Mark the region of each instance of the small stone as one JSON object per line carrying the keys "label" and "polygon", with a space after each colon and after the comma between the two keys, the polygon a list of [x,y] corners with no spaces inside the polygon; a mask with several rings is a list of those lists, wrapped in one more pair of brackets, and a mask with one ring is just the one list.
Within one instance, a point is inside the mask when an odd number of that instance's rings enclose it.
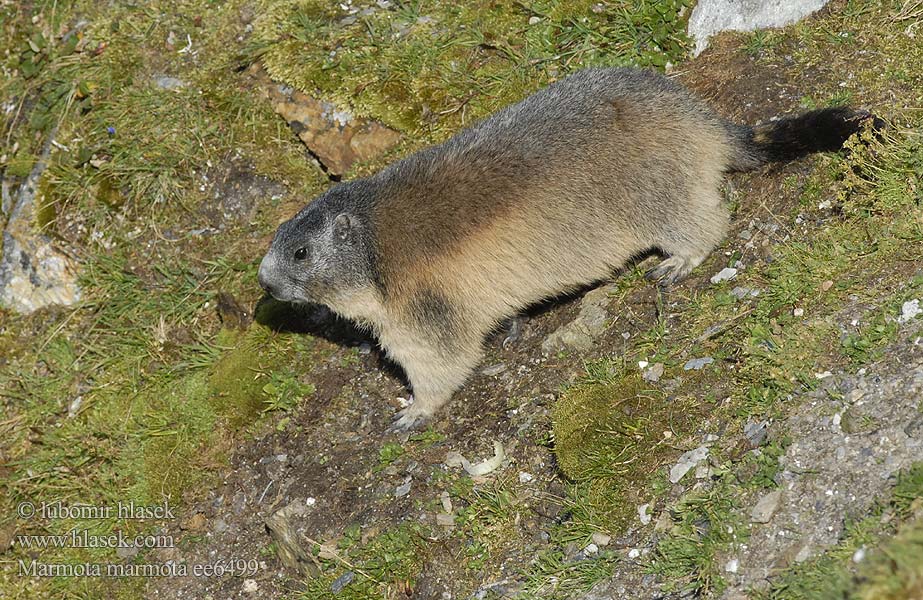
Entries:
{"label": "small stone", "polygon": [[689,360],[684,365],[684,370],[700,370],[709,364],[712,364],[715,360],[711,357],[702,357]]}
{"label": "small stone", "polygon": [[637,509],[640,521],[642,525],[646,525],[650,523],[652,518],[649,512],[650,504],[646,504],[640,505]]}
{"label": "small stone", "polygon": [[159,88],[165,90],[174,90],[183,88],[187,85],[185,81],[174,77],[164,75],[154,76],[154,84]]}
{"label": "small stone", "polygon": [[809,559],[812,555],[812,551],[810,545],[804,545],[798,552],[794,558],[795,563],[802,563]]}
{"label": "small stone", "polygon": [[793,311],[793,316],[798,317],[802,317],[804,314],[804,309],[802,308],[795,308]]}
{"label": "small stone", "polygon": [[412,484],[412,478],[407,478],[405,482],[399,486],[396,487],[394,494],[396,498],[399,498],[405,496],[410,492]]}
{"label": "small stone", "polygon": [[642,378],[646,381],[653,383],[659,381],[664,372],[664,364],[658,362],[643,371]]}
{"label": "small stone", "polygon": [[594,543],[589,543],[583,550],[584,554],[590,556],[588,555],[593,555],[597,554],[599,550],[598,546]]}
{"label": "small stone", "polygon": [[600,532],[594,532],[591,537],[593,543],[600,547],[608,546],[611,541],[611,536]]}
{"label": "small stone", "polygon": [[258,592],[259,588],[256,580],[252,579],[245,579],[242,587],[242,591],[247,594],[254,594]]}
{"label": "small stone", "polygon": [[831,280],[825,280],[820,286],[820,290],[823,292],[829,291],[832,287],[833,285],[833,281]]}
{"label": "small stone", "polygon": [[353,581],[355,575],[352,571],[348,571],[342,575],[335,580],[331,585],[331,591],[336,594],[338,593],[350,583]]}
{"label": "small stone", "polygon": [[751,512],[751,521],[755,523],[766,523],[770,522],[779,505],[781,498],[781,490],[775,490],[764,495],[757,503]]}
{"label": "small stone", "polygon": [[752,237],[752,232],[749,230],[742,230],[742,231],[738,233],[737,237],[740,239],[745,240],[750,240]]}
{"label": "small stone", "polygon": [[855,563],[859,563],[863,561],[866,555],[866,550],[864,546],[862,546],[855,551],[852,556],[852,561]]}
{"label": "small stone", "polygon": [[737,573],[739,568],[739,559],[733,558],[726,563],[725,567],[725,571],[729,573]]}
{"label": "small stone", "polygon": [[897,320],[900,323],[905,323],[915,318],[923,312],[920,306],[920,299],[915,299],[903,303],[900,315]]}
{"label": "small stone", "polygon": [[674,484],[679,482],[687,472],[708,456],[708,450],[705,446],[701,446],[695,449],[685,452],[678,461],[670,470],[669,480]]}
{"label": "small stone", "polygon": [[768,434],[768,421],[762,421],[758,422],[750,420],[749,419],[744,428],[744,434],[751,446],[755,448],[763,444]]}
{"label": "small stone", "polygon": [[139,550],[138,546],[131,546],[123,547],[121,546],[117,548],[116,553],[117,557],[124,560],[132,557],[138,554]]}
{"label": "small stone", "polygon": [[711,283],[716,284],[735,278],[738,272],[737,268],[726,267],[710,278]]}
{"label": "small stone", "polygon": [[528,472],[520,471],[518,476],[520,483],[527,483],[531,482],[534,478],[534,476]]}
{"label": "small stone", "polygon": [[436,521],[437,525],[448,528],[453,527],[455,522],[454,519],[454,515],[446,513],[438,513],[436,516]]}
{"label": "small stone", "polygon": [[632,548],[628,553],[628,558],[631,559],[637,559],[641,554],[640,550],[636,548]]}
{"label": "small stone", "polygon": [[750,288],[741,286],[737,286],[731,290],[731,294],[738,299],[741,300],[747,297],[757,297],[761,291],[754,289]]}
{"label": "small stone", "polygon": [[649,365],[648,361],[642,360],[640,361],[638,361],[638,365],[639,369],[644,369]]}
{"label": "small stone", "polygon": [[529,18],[528,23],[530,25],[535,25],[541,22],[541,18],[537,16],[533,16]]}
{"label": "small stone", "polygon": [[313,507],[316,503],[316,499],[313,497],[308,497],[305,501],[306,506],[311,507]]}

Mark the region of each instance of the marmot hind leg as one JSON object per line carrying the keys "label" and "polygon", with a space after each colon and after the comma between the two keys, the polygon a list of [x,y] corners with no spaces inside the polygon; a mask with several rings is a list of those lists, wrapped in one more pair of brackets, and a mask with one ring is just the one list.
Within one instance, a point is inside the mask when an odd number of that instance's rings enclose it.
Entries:
{"label": "marmot hind leg", "polygon": [[706,194],[702,194],[693,205],[693,214],[686,220],[676,219],[671,228],[662,232],[662,240],[656,245],[669,256],[655,267],[648,271],[646,276],[657,281],[662,287],[669,287],[687,276],[693,269],[700,265],[724,238],[730,222],[729,212],[722,204],[716,190]]}

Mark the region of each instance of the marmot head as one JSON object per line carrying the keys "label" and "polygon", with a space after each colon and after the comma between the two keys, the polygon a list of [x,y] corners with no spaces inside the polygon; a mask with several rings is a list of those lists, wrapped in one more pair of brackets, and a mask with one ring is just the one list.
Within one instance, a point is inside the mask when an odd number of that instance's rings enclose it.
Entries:
{"label": "marmot head", "polygon": [[290,220],[280,225],[268,251],[260,265],[258,276],[261,287],[277,299],[290,302],[328,304],[341,301],[352,292],[372,285],[369,230],[358,210],[361,206],[361,189],[354,183],[338,185],[313,201]]}

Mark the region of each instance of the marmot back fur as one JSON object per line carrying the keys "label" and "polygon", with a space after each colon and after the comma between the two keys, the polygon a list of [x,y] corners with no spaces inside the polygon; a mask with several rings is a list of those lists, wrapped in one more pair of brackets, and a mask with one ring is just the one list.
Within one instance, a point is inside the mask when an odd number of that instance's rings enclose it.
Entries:
{"label": "marmot back fur", "polygon": [[279,228],[258,273],[261,285],[280,301],[325,303],[335,312],[372,328],[389,356],[404,368],[413,388],[414,403],[402,412],[395,425],[405,428],[431,416],[460,387],[481,359],[483,338],[504,319],[541,300],[606,278],[632,257],[655,248],[667,257],[651,273],[666,285],[679,280],[701,263],[724,236],[730,220],[718,187],[727,171],[752,169],[771,161],[791,160],[812,152],[836,150],[872,116],[868,112],[842,108],[820,110],[754,128],[728,123],[675,82],[651,71],[614,68],[585,70],[553,84],[464,131],[440,145],[421,150],[374,175],[332,187]]}

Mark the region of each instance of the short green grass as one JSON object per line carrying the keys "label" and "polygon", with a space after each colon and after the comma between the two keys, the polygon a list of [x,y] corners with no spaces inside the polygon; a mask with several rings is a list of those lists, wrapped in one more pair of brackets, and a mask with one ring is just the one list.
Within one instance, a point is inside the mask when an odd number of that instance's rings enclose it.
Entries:
{"label": "short green grass", "polygon": [[[320,352],[308,338],[279,335],[257,325],[242,333],[222,329],[212,311],[217,289],[252,298],[257,253],[249,232],[271,233],[277,216],[271,210],[209,239],[162,243],[171,232],[189,230],[206,200],[199,177],[233,153],[240,153],[260,175],[286,182],[300,203],[324,188],[327,176],[306,164],[304,148],[237,71],[258,59],[276,79],[404,131],[406,142],[378,162],[355,167],[354,174],[367,172],[392,157],[438,139],[547,83],[588,65],[660,66],[682,60],[690,43],[682,32],[692,2],[635,0],[525,3],[397,1],[363,15],[372,2],[356,2],[355,22],[339,4],[306,0],[267,0],[255,12],[243,1],[184,0],[104,5],[84,0],[40,0],[26,8],[10,2],[0,5],[1,97],[16,99],[11,111],[0,111],[0,165],[9,179],[27,176],[52,131],[67,150],[55,150],[43,179],[37,225],[86,247],[81,278],[86,300],[78,307],[24,318],[0,312],[1,461],[6,468],[0,510],[9,515],[18,500],[49,498],[101,503],[192,499],[221,469],[236,441],[313,395],[302,364]],[[788,394],[812,386],[814,371],[869,363],[899,334],[892,321],[903,299],[919,296],[923,282],[912,276],[923,237],[920,207],[923,179],[919,108],[923,103],[923,45],[903,34],[905,2],[839,1],[829,15],[784,30],[741,35],[742,48],[752,59],[817,71],[804,86],[805,107],[879,100],[893,124],[885,141],[855,146],[850,157],[818,156],[808,177],[794,176],[785,193],[801,195],[801,211],[812,213],[826,199],[838,209],[804,239],[796,236],[774,249],[771,265],[749,270],[735,283],[763,289],[759,298],[738,302],[725,286],[681,294],[679,327],[663,318],[612,355],[588,362],[587,377],[566,389],[554,410],[553,441],[566,483],[563,517],[542,547],[528,545],[517,522],[532,506],[509,477],[477,485],[465,476],[441,473],[459,510],[453,542],[464,588],[473,590],[518,550],[537,549],[521,567],[522,598],[564,598],[606,577],[619,563],[613,551],[575,562],[567,547],[584,547],[594,532],[619,533],[635,516],[636,505],[648,502],[669,509],[673,527],[654,552],[648,568],[674,586],[714,595],[723,585],[712,557],[736,542],[733,511],[741,494],[771,485],[783,443],[742,459],[722,456],[710,484],[668,506],[664,469],[680,452],[699,444],[700,428],[723,422],[730,432],[755,416],[784,416]],[[781,577],[772,597],[784,598],[827,578],[859,598],[911,598],[918,594],[920,527],[913,519],[921,492],[914,472],[902,478],[890,506],[902,524],[892,539],[871,520],[858,521],[832,556]],[[343,598],[390,597],[413,590],[425,561],[440,550],[424,527],[400,523],[363,542],[351,528],[318,577],[305,582],[304,598],[326,598],[336,577],[355,572]],[[2,569],[0,583],[3,597],[137,597],[139,582],[25,581]],[[439,433],[426,432],[402,445],[383,445],[377,459],[382,470],[439,441]],[[665,362],[665,379],[684,378],[669,395],[640,381],[632,369],[638,359]],[[852,296],[873,307],[858,326],[843,332],[841,312]],[[843,580],[843,563],[858,544],[876,544],[866,563]],[[107,560],[104,551],[45,554],[45,560]],[[696,374],[681,371],[687,357],[713,355],[717,363]],[[178,76],[186,86],[166,91],[153,84],[157,75]],[[638,268],[621,279],[626,294],[643,286]],[[74,523],[59,521],[40,525],[61,533]],[[93,528],[111,532],[114,522],[99,522]]]}

